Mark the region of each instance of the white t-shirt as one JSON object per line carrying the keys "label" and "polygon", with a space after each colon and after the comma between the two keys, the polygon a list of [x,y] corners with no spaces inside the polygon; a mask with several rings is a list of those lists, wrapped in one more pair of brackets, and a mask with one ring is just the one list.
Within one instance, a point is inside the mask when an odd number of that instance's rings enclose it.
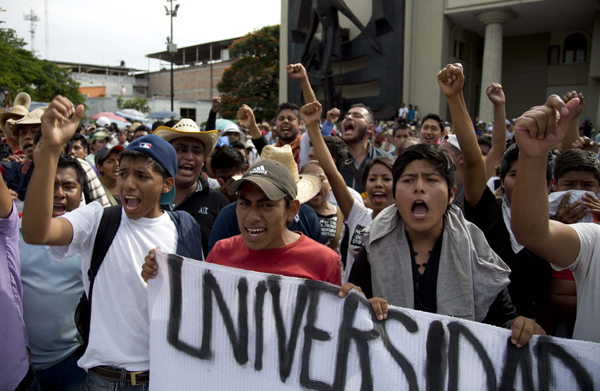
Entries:
{"label": "white t-shirt", "polygon": [[[600,226],[596,224],[583,223],[569,225],[578,233],[581,247],[580,252],[575,262],[568,267],[573,273],[576,282],[577,290],[577,315],[573,335],[573,339],[596,342],[600,344],[600,329],[598,326],[600,323]],[[556,265],[552,265],[555,270],[563,270],[564,268]]]}
{"label": "white t-shirt", "polygon": [[[119,229],[100,267],[94,283],[89,345],[78,365],[86,370],[99,365],[112,365],[132,371],[144,371],[149,369],[149,324],[146,285],[141,276],[142,265],[149,250],[158,246],[167,253],[175,253],[178,236],[176,228],[167,213],[155,219],[142,218],[132,221],[123,211]],[[73,239],[69,246],[51,247],[51,252],[55,259],[61,260],[79,253],[82,261],[82,275],[85,291],[88,292],[89,284],[87,276],[98,226],[104,210],[99,203],[94,202],[63,215],[73,226]]]}
{"label": "white t-shirt", "polygon": [[346,219],[346,223],[348,226],[348,230],[345,234],[350,234],[348,250],[346,261],[346,266],[342,271],[342,285],[347,282],[354,262],[355,256],[362,246],[362,239],[361,230],[372,223],[372,214],[373,210],[365,207],[362,203],[355,200],[350,213]]}
{"label": "white t-shirt", "polygon": [[403,108],[399,108],[399,110],[398,114],[400,118],[406,118],[406,116],[409,112],[408,108],[406,107],[401,107]]}

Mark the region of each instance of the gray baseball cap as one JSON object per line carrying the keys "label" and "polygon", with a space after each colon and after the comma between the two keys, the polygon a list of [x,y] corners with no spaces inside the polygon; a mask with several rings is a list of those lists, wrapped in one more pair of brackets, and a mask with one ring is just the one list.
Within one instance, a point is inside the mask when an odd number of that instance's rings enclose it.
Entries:
{"label": "gray baseball cap", "polygon": [[273,160],[262,160],[249,168],[240,179],[233,183],[228,190],[230,195],[237,193],[242,186],[248,182],[253,184],[260,188],[270,200],[275,201],[282,199],[289,195],[292,200],[296,198],[298,190],[294,178],[288,168],[281,163]]}

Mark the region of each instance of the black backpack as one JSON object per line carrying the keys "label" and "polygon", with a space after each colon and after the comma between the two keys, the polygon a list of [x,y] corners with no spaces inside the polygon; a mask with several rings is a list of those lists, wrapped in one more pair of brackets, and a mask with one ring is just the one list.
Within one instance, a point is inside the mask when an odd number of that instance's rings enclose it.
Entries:
{"label": "black backpack", "polygon": [[[84,292],[81,297],[74,316],[75,324],[82,340],[82,348],[87,348],[89,340],[92,295],[94,282],[95,278],[109,248],[119,228],[122,214],[122,205],[115,205],[104,209],[102,217],[99,224],[92,254],[91,264],[87,274],[90,282],[89,291],[89,298]],[[168,211],[169,216],[174,223],[178,231],[177,253],[182,256],[195,259],[205,259],[202,251],[200,226],[189,213],[182,211]]]}

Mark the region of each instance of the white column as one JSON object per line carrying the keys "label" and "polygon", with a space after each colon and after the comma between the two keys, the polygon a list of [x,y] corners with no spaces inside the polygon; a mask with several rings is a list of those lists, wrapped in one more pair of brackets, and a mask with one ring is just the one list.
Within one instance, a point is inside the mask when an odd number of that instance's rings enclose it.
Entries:
{"label": "white column", "polygon": [[482,76],[480,100],[480,106],[478,115],[480,121],[484,121],[488,125],[493,119],[493,107],[485,92],[488,85],[495,82],[501,84],[502,68],[502,44],[503,24],[508,20],[514,17],[514,13],[509,10],[496,10],[481,13],[477,15],[478,19],[486,25],[484,47]]}

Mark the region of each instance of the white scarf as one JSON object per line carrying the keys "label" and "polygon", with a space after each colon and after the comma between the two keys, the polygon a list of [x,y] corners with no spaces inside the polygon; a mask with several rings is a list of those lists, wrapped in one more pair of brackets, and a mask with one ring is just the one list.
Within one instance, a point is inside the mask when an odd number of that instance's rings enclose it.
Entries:
{"label": "white scarf", "polygon": [[511,226],[511,207],[510,202],[505,193],[502,198],[503,201],[502,206],[502,213],[504,222],[508,232],[510,236],[511,246],[516,255],[525,247],[518,243],[513,233]]}

